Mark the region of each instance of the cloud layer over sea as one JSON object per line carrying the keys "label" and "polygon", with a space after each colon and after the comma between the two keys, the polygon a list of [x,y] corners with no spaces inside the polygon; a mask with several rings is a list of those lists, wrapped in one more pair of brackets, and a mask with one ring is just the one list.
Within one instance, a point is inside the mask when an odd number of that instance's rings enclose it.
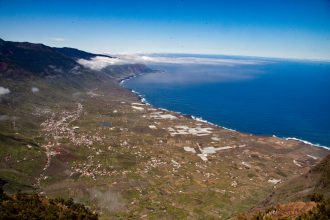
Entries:
{"label": "cloud layer over sea", "polygon": [[148,55],[134,54],[122,54],[115,57],[116,58],[111,58],[107,57],[97,56],[89,60],[83,59],[79,59],[78,62],[82,65],[95,70],[100,70],[110,65],[137,64],[135,63],[150,64],[176,64],[199,65],[220,65],[224,66],[247,65],[256,65],[265,63],[267,61],[256,60],[252,59],[226,58],[207,57],[181,56],[165,56],[152,54]]}

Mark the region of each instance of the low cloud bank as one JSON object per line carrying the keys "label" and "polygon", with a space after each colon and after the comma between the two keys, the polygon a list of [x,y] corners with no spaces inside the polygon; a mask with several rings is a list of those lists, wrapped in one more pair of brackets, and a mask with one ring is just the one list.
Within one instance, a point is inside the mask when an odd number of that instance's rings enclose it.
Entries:
{"label": "low cloud bank", "polygon": [[100,70],[110,65],[119,65],[126,64],[130,63],[125,60],[117,58],[113,58],[98,56],[96,56],[89,60],[85,59],[79,59],[77,62],[82,65],[91,69],[96,70]]}
{"label": "low cloud bank", "polygon": [[183,56],[185,57],[178,57],[162,56],[134,55],[119,55],[120,58],[125,60],[128,62],[148,63],[163,64],[197,64],[202,65],[200,64],[215,65],[230,65],[228,66],[235,65],[255,65],[260,63],[260,61],[254,60],[239,59],[221,58],[217,58],[195,57],[193,56],[189,57]]}
{"label": "low cloud bank", "polygon": [[191,65],[195,64],[202,65],[221,65],[225,66],[244,65],[256,65],[265,63],[264,61],[249,59],[245,59],[219,58],[193,57],[194,56],[188,57],[185,56],[181,57],[175,57],[156,55],[150,55],[128,54],[124,54],[120,55],[116,55],[117,58],[113,58],[97,56],[89,60],[83,59],[79,59],[77,62],[84,66],[96,70],[100,70],[110,65],[137,64],[135,63],[148,64],[187,64]]}
{"label": "low cloud bank", "polygon": [[11,91],[7,88],[3,88],[5,87],[0,86],[0,96],[7,94],[11,93],[9,92]]}

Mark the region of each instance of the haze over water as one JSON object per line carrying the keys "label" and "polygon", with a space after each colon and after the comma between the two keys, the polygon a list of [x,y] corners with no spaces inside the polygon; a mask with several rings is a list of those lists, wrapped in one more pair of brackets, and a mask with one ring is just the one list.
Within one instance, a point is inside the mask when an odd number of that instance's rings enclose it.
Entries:
{"label": "haze over water", "polygon": [[[209,56],[199,55],[192,58],[191,55],[161,55],[162,62],[149,64],[154,69],[161,70],[161,72],[148,74],[126,81],[123,85],[140,93],[154,106],[196,116],[219,125],[244,132],[262,135],[275,135],[281,137],[293,137],[329,147],[330,143],[330,62],[290,60],[220,56]],[[222,62],[215,62],[218,58]]]}

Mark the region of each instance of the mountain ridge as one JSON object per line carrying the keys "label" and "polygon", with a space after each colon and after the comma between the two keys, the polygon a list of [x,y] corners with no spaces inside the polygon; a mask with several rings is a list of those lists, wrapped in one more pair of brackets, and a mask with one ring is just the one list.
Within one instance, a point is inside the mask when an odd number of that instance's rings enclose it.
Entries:
{"label": "mountain ridge", "polygon": [[108,55],[100,54],[96,54],[88,52],[83,51],[75,48],[65,47],[60,47],[62,48],[57,47],[53,47],[55,50],[69,57],[76,59],[90,59],[97,56],[105,57],[110,58],[115,58],[115,57]]}

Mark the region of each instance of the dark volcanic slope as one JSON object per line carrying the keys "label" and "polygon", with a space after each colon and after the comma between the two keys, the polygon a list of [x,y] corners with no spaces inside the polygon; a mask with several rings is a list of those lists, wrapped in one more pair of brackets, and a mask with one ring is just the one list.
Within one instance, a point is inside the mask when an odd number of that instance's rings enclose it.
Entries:
{"label": "dark volcanic slope", "polygon": [[140,64],[114,65],[101,71],[94,71],[85,68],[75,61],[78,59],[89,59],[98,56],[113,58],[113,57],[105,55],[91,53],[72,48],[54,48],[46,46],[42,44],[36,44],[25,42],[11,42],[0,39],[0,74],[6,78],[17,78],[25,76],[33,77],[58,76],[70,77],[73,75],[77,75],[85,73],[99,77],[109,76],[113,78],[119,76],[123,78],[143,72],[150,72],[151,70],[144,65]]}
{"label": "dark volcanic slope", "polygon": [[74,59],[68,57],[59,52],[55,49],[41,44],[34,44],[26,42],[13,42],[0,40],[0,65],[2,73],[7,71],[11,68],[18,68],[32,73],[37,76],[45,75],[48,72],[61,72],[66,73],[75,67],[79,66]]}
{"label": "dark volcanic slope", "polygon": [[87,52],[73,48],[64,47],[62,48],[54,48],[56,51],[62,54],[72,58],[75,59],[90,59],[96,56],[99,56],[113,58],[112,56],[100,54],[95,54]]}

